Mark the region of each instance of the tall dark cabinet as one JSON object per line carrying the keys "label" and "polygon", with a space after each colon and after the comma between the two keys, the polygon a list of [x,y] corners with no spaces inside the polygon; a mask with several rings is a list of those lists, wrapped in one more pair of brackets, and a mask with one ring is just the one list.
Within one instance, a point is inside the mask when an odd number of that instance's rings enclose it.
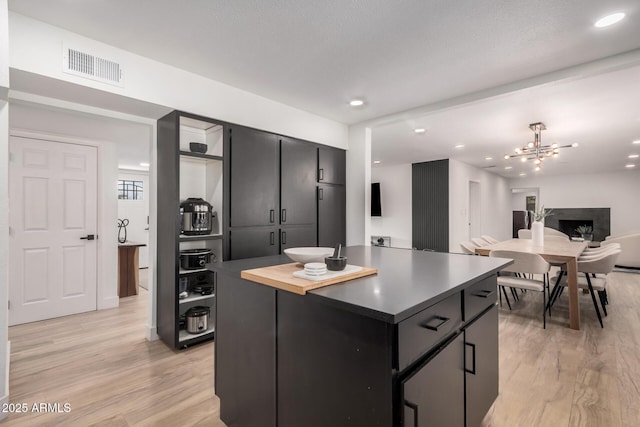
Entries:
{"label": "tall dark cabinet", "polygon": [[[173,348],[182,348],[213,338],[215,330],[215,273],[210,270],[214,262],[223,258],[223,240],[219,219],[223,212],[223,152],[225,123],[179,111],[175,111],[158,120],[158,136],[157,165],[158,169],[157,278],[157,333],[166,344]],[[202,198],[211,204],[215,213],[211,234],[187,236],[181,233],[180,203],[190,197]],[[188,333],[180,319],[189,308],[203,305],[210,309],[207,329],[197,334]],[[214,255],[209,263],[198,269],[181,269],[179,252],[188,249],[211,249]],[[207,143],[208,149],[205,154],[190,152],[190,142]],[[214,293],[205,295],[195,292],[195,286],[205,284],[214,285]],[[189,296],[180,299],[180,282],[187,285]]]}
{"label": "tall dark cabinet", "polygon": [[318,246],[327,247],[333,247],[339,243],[346,246],[346,151],[328,147],[318,147],[318,170],[317,174],[318,186],[317,192],[318,208]]}
{"label": "tall dark cabinet", "polygon": [[[345,173],[344,150],[327,149],[324,156],[319,155],[324,149],[313,143],[240,126],[230,125],[228,143],[230,156],[229,169],[230,183],[229,188],[228,259],[238,259],[278,254],[288,247],[318,246],[319,235],[334,235],[321,241],[344,241],[345,227],[344,179]],[[322,173],[330,181],[341,181],[342,185],[326,184],[329,189],[326,201],[321,204],[318,195],[322,193],[318,186],[325,186],[319,179]],[[325,172],[319,169],[321,156]]]}

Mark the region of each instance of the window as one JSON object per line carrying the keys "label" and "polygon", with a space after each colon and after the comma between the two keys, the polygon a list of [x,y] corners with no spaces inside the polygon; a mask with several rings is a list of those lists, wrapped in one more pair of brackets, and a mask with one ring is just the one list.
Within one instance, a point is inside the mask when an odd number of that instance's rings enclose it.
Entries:
{"label": "window", "polygon": [[125,180],[118,180],[118,199],[123,200],[143,200],[143,181]]}

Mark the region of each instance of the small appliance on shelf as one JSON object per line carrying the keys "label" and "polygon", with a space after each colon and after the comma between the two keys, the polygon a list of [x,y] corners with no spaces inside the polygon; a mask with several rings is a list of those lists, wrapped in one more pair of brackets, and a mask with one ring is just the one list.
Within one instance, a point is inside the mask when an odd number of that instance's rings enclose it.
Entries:
{"label": "small appliance on shelf", "polygon": [[189,198],[180,204],[181,229],[181,233],[185,235],[203,235],[210,234],[212,230],[213,209],[211,204],[210,204],[201,198]]}

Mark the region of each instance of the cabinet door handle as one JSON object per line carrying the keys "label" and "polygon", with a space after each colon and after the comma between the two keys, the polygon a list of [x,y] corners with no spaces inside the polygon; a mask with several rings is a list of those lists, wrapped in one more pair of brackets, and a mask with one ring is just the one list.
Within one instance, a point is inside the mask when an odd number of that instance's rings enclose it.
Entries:
{"label": "cabinet door handle", "polygon": [[275,221],[275,210],[273,209],[271,209],[269,214],[270,216],[270,223],[274,223]]}
{"label": "cabinet door handle", "polygon": [[281,216],[281,222],[286,222],[286,209],[282,209]]}
{"label": "cabinet door handle", "polygon": [[[439,328],[448,323],[450,319],[445,317],[439,316],[436,315],[431,319],[424,324],[422,326],[430,330],[435,331],[437,332]],[[430,323],[435,321],[438,323],[436,324],[430,324]]]}
{"label": "cabinet door handle", "polygon": [[320,181],[324,180],[324,172],[322,168],[320,168],[319,171],[319,176],[318,180]]}
{"label": "cabinet door handle", "polygon": [[[407,400],[404,400],[404,405],[408,407],[413,411],[414,427],[418,427],[418,405]],[[406,419],[405,421],[405,426],[406,424]]]}
{"label": "cabinet door handle", "polygon": [[476,292],[471,294],[471,295],[482,298],[487,298],[495,293],[495,290],[481,290]]}
{"label": "cabinet door handle", "polygon": [[272,245],[272,247],[275,243],[275,234],[274,232],[270,232],[270,245]]}
{"label": "cabinet door handle", "polygon": [[323,200],[323,188],[319,188],[318,191],[318,198],[319,200]]}
{"label": "cabinet door handle", "polygon": [[283,245],[286,244],[286,232],[284,231],[282,231],[282,243]]}
{"label": "cabinet door handle", "polygon": [[469,373],[473,375],[476,375],[476,345],[472,343],[469,343],[465,342],[465,346],[471,347],[473,353],[472,354],[472,369],[468,369],[467,366],[466,347],[465,348],[465,372]]}

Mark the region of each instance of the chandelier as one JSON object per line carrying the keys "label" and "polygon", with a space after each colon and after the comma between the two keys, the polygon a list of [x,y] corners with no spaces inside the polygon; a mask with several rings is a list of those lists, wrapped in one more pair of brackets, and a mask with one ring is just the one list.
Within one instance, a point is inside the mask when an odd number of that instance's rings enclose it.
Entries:
{"label": "chandelier", "polygon": [[528,160],[532,160],[535,166],[535,170],[538,171],[541,169],[541,165],[545,158],[551,157],[554,158],[559,155],[559,149],[562,148],[577,147],[578,143],[560,146],[556,143],[549,145],[542,145],[541,136],[542,131],[546,130],[546,126],[541,122],[529,124],[529,128],[534,132],[534,141],[530,142],[524,147],[515,149],[515,154],[503,156],[505,159],[518,158],[523,162],[527,162]]}

